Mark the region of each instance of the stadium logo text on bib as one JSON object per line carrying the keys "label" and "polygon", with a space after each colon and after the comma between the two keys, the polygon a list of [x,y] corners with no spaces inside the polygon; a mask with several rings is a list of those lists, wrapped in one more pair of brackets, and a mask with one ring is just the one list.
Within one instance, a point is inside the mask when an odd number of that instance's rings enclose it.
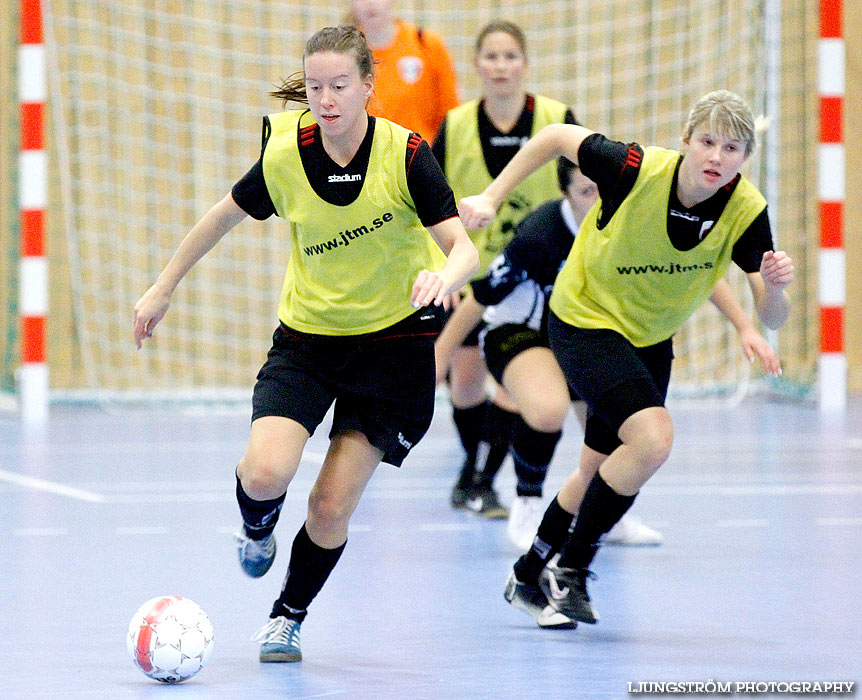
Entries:
{"label": "stadium logo text on bib", "polygon": [[356,173],[358,174],[331,175],[328,176],[328,183],[346,182],[350,182],[361,181],[363,175]]}

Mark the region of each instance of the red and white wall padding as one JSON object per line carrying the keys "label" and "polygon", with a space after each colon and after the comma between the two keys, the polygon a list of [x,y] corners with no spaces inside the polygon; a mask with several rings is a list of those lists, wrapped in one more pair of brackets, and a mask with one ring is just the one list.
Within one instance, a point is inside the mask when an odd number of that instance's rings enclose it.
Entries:
{"label": "red and white wall padding", "polygon": [[44,107],[46,96],[46,76],[40,0],[21,0],[19,63],[20,138],[19,175],[20,240],[19,294],[18,300],[21,329],[20,366],[17,372],[21,418],[32,420],[44,419],[48,413],[48,371],[45,348],[45,324],[48,306],[48,275],[45,248],[44,216],[47,200],[47,163],[44,140]]}
{"label": "red and white wall padding", "polygon": [[845,269],[843,209],[845,196],[845,150],[843,142],[843,108],[845,84],[845,48],[843,36],[843,0],[820,0],[819,77],[820,125],[818,179],[818,191],[820,214],[819,291],[820,317],[819,403],[822,410],[845,410],[847,401],[847,363],[844,346]]}

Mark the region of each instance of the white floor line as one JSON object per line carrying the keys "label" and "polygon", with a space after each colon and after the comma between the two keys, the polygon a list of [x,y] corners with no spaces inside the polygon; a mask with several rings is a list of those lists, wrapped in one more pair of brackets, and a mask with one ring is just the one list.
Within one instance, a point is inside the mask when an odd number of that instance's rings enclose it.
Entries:
{"label": "white floor line", "polygon": [[89,502],[100,503],[106,500],[102,494],[71,487],[58,483],[2,470],[0,470],[0,481],[4,481],[24,487],[47,492]]}
{"label": "white floor line", "polygon": [[[360,524],[354,525],[352,523],[349,527],[350,534],[364,532],[372,532],[375,528],[370,525]],[[233,534],[239,530],[239,525],[233,526],[220,526],[215,529],[218,534]]]}
{"label": "white floor line", "polygon": [[[129,493],[104,496],[103,501],[112,504],[152,503],[164,504],[169,503],[235,503],[235,496],[232,490],[226,489],[220,492],[181,492],[177,493],[161,492]],[[434,500],[444,503],[448,495],[448,490],[429,492],[418,491],[412,488],[384,490],[370,488],[363,496],[363,500],[367,501],[374,500]],[[308,497],[308,491],[299,489],[287,492],[287,501],[292,502],[306,501]]]}
{"label": "white floor line", "polygon": [[50,527],[45,527],[43,528],[18,528],[13,531],[16,536],[63,536],[68,534],[68,528]]}
{"label": "white floor line", "polygon": [[178,503],[208,503],[235,502],[235,495],[229,491],[220,493],[208,492],[192,493],[122,494],[103,498],[104,501],[113,504],[151,503],[155,504]]}
{"label": "white floor line", "polygon": [[769,521],[765,519],[730,519],[726,520],[719,520],[715,523],[717,527],[735,528],[736,527],[763,527],[768,526]]}
{"label": "white floor line", "polygon": [[159,526],[150,527],[142,526],[140,527],[117,527],[115,531],[117,535],[161,535],[168,534],[169,530],[167,527]]}
{"label": "white floor line", "polygon": [[[699,495],[721,497],[733,497],[747,495],[757,495],[791,497],[806,496],[832,496],[846,498],[855,498],[862,494],[862,484],[847,483],[835,484],[786,484],[735,486],[707,485],[663,485],[647,486],[645,492],[652,497],[670,497]],[[151,503],[232,503],[236,501],[232,489],[226,488],[218,491],[199,491],[157,492],[149,491],[109,494],[91,494],[89,499],[112,504]],[[370,486],[363,496],[363,501],[436,501],[445,504],[450,489],[425,489],[406,484],[402,487]],[[292,486],[286,495],[289,502],[307,501],[308,492],[306,488]]]}
{"label": "white floor line", "polygon": [[428,523],[419,525],[419,530],[427,532],[446,531],[469,531],[477,528],[477,526],[472,524],[450,523]]}
{"label": "white floor line", "polygon": [[644,492],[654,496],[677,496],[686,495],[725,496],[748,496],[752,495],[775,496],[801,496],[826,495],[846,497],[854,497],[862,494],[862,484],[856,483],[846,483],[824,484],[819,483],[793,484],[774,483],[776,484],[755,484],[734,486],[720,485],[646,485]]}
{"label": "white floor line", "polygon": [[827,526],[862,526],[862,517],[846,517],[840,518],[836,517],[830,518],[820,517],[815,519],[818,525]]}

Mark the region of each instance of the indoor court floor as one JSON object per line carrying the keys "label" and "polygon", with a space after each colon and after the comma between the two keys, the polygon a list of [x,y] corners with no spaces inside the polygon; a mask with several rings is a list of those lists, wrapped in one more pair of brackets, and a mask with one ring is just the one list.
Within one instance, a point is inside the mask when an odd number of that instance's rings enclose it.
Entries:
{"label": "indoor court floor", "polygon": [[[665,534],[663,546],[642,548],[605,546],[598,555],[590,591],[602,620],[567,631],[540,630],[526,614],[506,604],[501,592],[517,553],[507,541],[504,521],[489,522],[449,507],[448,496],[461,458],[447,403],[441,400],[431,430],[400,469],[381,464],[355,514],[346,551],[302,627],[303,662],[260,665],[251,635],[264,623],[284,576],[290,544],[304,518],[305,500],[326,447],[327,424],[311,440],[276,533],[281,548],[272,571],[259,581],[246,578],[239,569],[231,536],[239,524],[232,473],[248,434],[248,407],[119,409],[58,405],[45,426],[24,426],[12,414],[0,415],[0,512],[5,525],[0,535],[0,698],[7,700],[119,700],[148,698],[422,700],[627,698],[640,682],[862,681],[862,403],[854,400],[845,416],[823,416],[813,404],[749,398],[736,408],[670,405],[677,437],[671,458],[643,490],[631,512]],[[215,629],[215,650],[208,666],[182,686],[163,686],[144,677],[127,656],[125,637],[131,615],[145,600],[165,593],[191,597],[209,614]],[[550,500],[578,457],[581,434],[572,416],[551,468],[545,494]],[[496,484],[504,502],[513,498],[514,477],[507,463]]]}

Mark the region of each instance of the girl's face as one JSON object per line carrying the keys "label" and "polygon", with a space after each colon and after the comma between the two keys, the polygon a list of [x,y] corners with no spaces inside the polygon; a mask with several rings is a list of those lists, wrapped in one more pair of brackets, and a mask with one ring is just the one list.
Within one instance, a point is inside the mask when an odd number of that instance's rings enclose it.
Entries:
{"label": "girl's face", "polygon": [[523,80],[527,65],[527,60],[518,43],[511,35],[505,32],[495,32],[485,36],[479,51],[473,60],[483,85],[483,94],[487,97],[495,97],[520,96],[523,92]]}
{"label": "girl's face", "polygon": [[310,110],[322,133],[328,137],[335,138],[361,130],[363,134],[367,126],[366,104],[373,90],[373,79],[371,75],[361,77],[356,60],[352,53],[340,53],[328,51],[323,51],[306,56],[305,65],[306,93]]}
{"label": "girl's face", "polygon": [[598,198],[598,190],[596,184],[591,180],[582,174],[581,170],[575,170],[569,184],[565,191],[565,195],[572,207],[576,219],[580,222],[585,218],[587,213]]}
{"label": "girl's face", "polygon": [[747,157],[745,153],[746,145],[744,141],[717,136],[709,132],[707,124],[703,123],[696,126],[687,142],[685,156],[680,167],[684,175],[685,187],[693,190],[687,194],[698,198],[704,194],[710,196],[729,183],[736,176]]}
{"label": "girl's face", "polygon": [[351,6],[353,15],[357,23],[362,27],[376,27],[379,25],[385,25],[391,22],[393,18],[392,8],[394,4],[394,0],[352,0]]}

